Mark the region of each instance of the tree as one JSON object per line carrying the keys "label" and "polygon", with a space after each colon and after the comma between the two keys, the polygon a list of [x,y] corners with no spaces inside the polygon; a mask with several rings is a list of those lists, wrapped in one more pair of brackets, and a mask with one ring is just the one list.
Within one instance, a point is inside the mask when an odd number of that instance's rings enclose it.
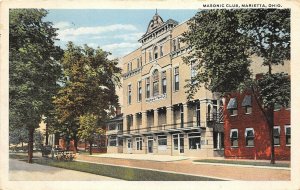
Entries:
{"label": "tree", "polygon": [[[290,11],[287,9],[255,9],[227,10],[216,10],[200,11],[188,22],[190,30],[185,33],[183,39],[192,49],[184,59],[185,64],[190,64],[196,60],[198,64],[197,67],[197,74],[186,86],[189,95],[188,98],[192,98],[194,94],[202,85],[213,92],[227,93],[250,89],[258,103],[267,121],[269,128],[271,147],[271,163],[275,163],[273,137],[274,113],[274,105],[278,104],[283,106],[287,106],[290,100],[290,79],[286,73],[273,73],[272,69],[275,65],[284,64],[284,61],[290,59]],[[268,66],[268,72],[265,73],[256,81],[250,72],[251,56],[258,56],[263,58],[262,66]]]}
{"label": "tree", "polygon": [[72,134],[72,138],[75,142],[74,144],[77,149],[77,134],[79,126],[79,117],[88,114],[92,114],[97,116],[99,122],[104,121],[108,116],[112,108],[118,106],[118,97],[115,91],[115,86],[120,84],[120,74],[121,70],[117,66],[117,60],[110,60],[107,58],[110,53],[106,52],[99,48],[94,49],[84,44],[84,47],[76,46],[71,42],[69,42],[66,50],[62,59],[62,62],[64,74],[64,82],[62,87],[55,98],[54,101],[59,122],[65,126]]}
{"label": "tree", "polygon": [[97,116],[96,116],[92,114],[87,114],[80,116],[79,123],[80,121],[80,127],[78,130],[78,136],[82,139],[89,142],[89,152],[91,156],[92,154],[92,146],[94,143],[95,139],[99,134],[103,134],[104,130],[103,129],[99,127],[98,120]]}
{"label": "tree", "polygon": [[58,62],[62,55],[62,50],[54,44],[57,34],[56,29],[52,27],[52,23],[43,21],[43,18],[47,15],[47,11],[42,9],[11,9],[9,16],[9,61],[10,71],[9,75],[10,79],[9,89],[10,123],[10,128],[25,128],[28,132],[28,162],[32,163],[33,150],[34,132],[35,128],[39,127],[42,116],[47,110],[52,103],[52,98],[58,87],[57,81],[61,74],[61,68]]}
{"label": "tree", "polygon": [[9,144],[12,145],[17,145],[21,143],[21,147],[23,150],[24,146],[24,143],[28,143],[27,139],[28,135],[28,130],[27,132],[26,128],[11,128],[9,131]]}

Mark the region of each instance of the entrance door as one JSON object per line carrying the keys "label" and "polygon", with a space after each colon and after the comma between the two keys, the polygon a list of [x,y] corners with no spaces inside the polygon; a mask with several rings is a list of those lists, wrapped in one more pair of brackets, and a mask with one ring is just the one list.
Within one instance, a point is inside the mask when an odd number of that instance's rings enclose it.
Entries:
{"label": "entrance door", "polygon": [[180,152],[178,153],[183,154],[184,152],[184,139],[183,134],[180,134],[180,138],[179,136],[180,140],[179,142],[181,143],[179,144],[180,150],[179,149]]}
{"label": "entrance door", "polygon": [[182,134],[174,134],[173,137],[173,145],[174,145],[173,147],[175,148],[173,148],[176,152],[177,150],[179,154],[183,154],[184,152],[184,135]]}
{"label": "entrance door", "polygon": [[153,137],[148,137],[148,153],[153,153]]}
{"label": "entrance door", "polygon": [[127,151],[128,153],[132,153],[132,140],[131,139],[127,139]]}

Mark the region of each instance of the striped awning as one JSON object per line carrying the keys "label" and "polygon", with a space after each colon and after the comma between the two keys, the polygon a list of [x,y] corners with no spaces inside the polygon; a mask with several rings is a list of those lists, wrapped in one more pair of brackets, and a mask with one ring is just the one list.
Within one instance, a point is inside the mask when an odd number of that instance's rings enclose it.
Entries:
{"label": "striped awning", "polygon": [[252,106],[251,101],[251,96],[250,95],[246,95],[243,100],[242,105],[244,107],[248,106]]}
{"label": "striped awning", "polygon": [[237,102],[236,98],[230,98],[229,102],[227,106],[227,109],[236,109],[237,107]]}

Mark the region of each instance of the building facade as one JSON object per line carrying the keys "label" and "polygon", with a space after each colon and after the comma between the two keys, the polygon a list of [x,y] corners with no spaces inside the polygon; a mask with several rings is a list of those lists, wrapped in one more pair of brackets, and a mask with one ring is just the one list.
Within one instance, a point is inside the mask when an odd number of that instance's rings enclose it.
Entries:
{"label": "building facade", "polygon": [[121,59],[123,74],[123,122],[122,131],[117,134],[118,140],[109,141],[113,145],[119,143],[116,149],[110,148],[111,152],[117,152],[141,154],[182,155],[203,157],[222,156],[223,143],[223,125],[220,121],[223,113],[223,101],[206,89],[202,88],[195,94],[193,100],[188,101],[185,86],[188,82],[187,80],[195,75],[194,64],[188,65],[183,63],[182,57],[186,55],[189,49],[181,40],[183,33],[189,28],[186,22],[181,24],[171,19],[164,21],[157,13],[149,23],[146,33],[139,40],[142,46],[130,53]]}
{"label": "building facade", "polygon": [[[226,100],[226,107],[224,115],[224,121],[225,149],[224,154],[225,158],[234,158],[257,159],[270,159],[271,153],[271,145],[269,128],[266,119],[255,98],[249,93],[232,93]],[[273,136],[275,156],[275,160],[290,160],[291,133],[290,112],[290,108],[285,108],[277,106],[277,107],[274,111],[274,121]]]}

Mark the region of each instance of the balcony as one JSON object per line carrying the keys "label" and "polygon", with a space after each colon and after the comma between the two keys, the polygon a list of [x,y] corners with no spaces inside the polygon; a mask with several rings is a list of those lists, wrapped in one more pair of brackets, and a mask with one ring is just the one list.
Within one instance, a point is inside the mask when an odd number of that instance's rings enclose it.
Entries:
{"label": "balcony", "polygon": [[161,100],[166,98],[167,97],[166,94],[159,94],[161,95],[157,95],[153,97],[147,98],[146,97],[146,102],[149,103]]}
{"label": "balcony", "polygon": [[163,124],[156,126],[151,125],[151,126],[146,127],[142,128],[140,125],[138,129],[133,129],[124,131],[122,135],[125,137],[139,136],[142,135],[151,135],[161,133],[183,132],[196,131],[200,131],[203,129],[205,129],[205,122],[201,122],[201,123],[194,121],[190,122],[180,123],[171,124],[167,125],[168,124]]}
{"label": "balcony", "polygon": [[208,114],[207,112],[206,117],[208,123],[223,123],[224,121],[224,117],[223,110],[222,112],[216,113],[212,113]]}

